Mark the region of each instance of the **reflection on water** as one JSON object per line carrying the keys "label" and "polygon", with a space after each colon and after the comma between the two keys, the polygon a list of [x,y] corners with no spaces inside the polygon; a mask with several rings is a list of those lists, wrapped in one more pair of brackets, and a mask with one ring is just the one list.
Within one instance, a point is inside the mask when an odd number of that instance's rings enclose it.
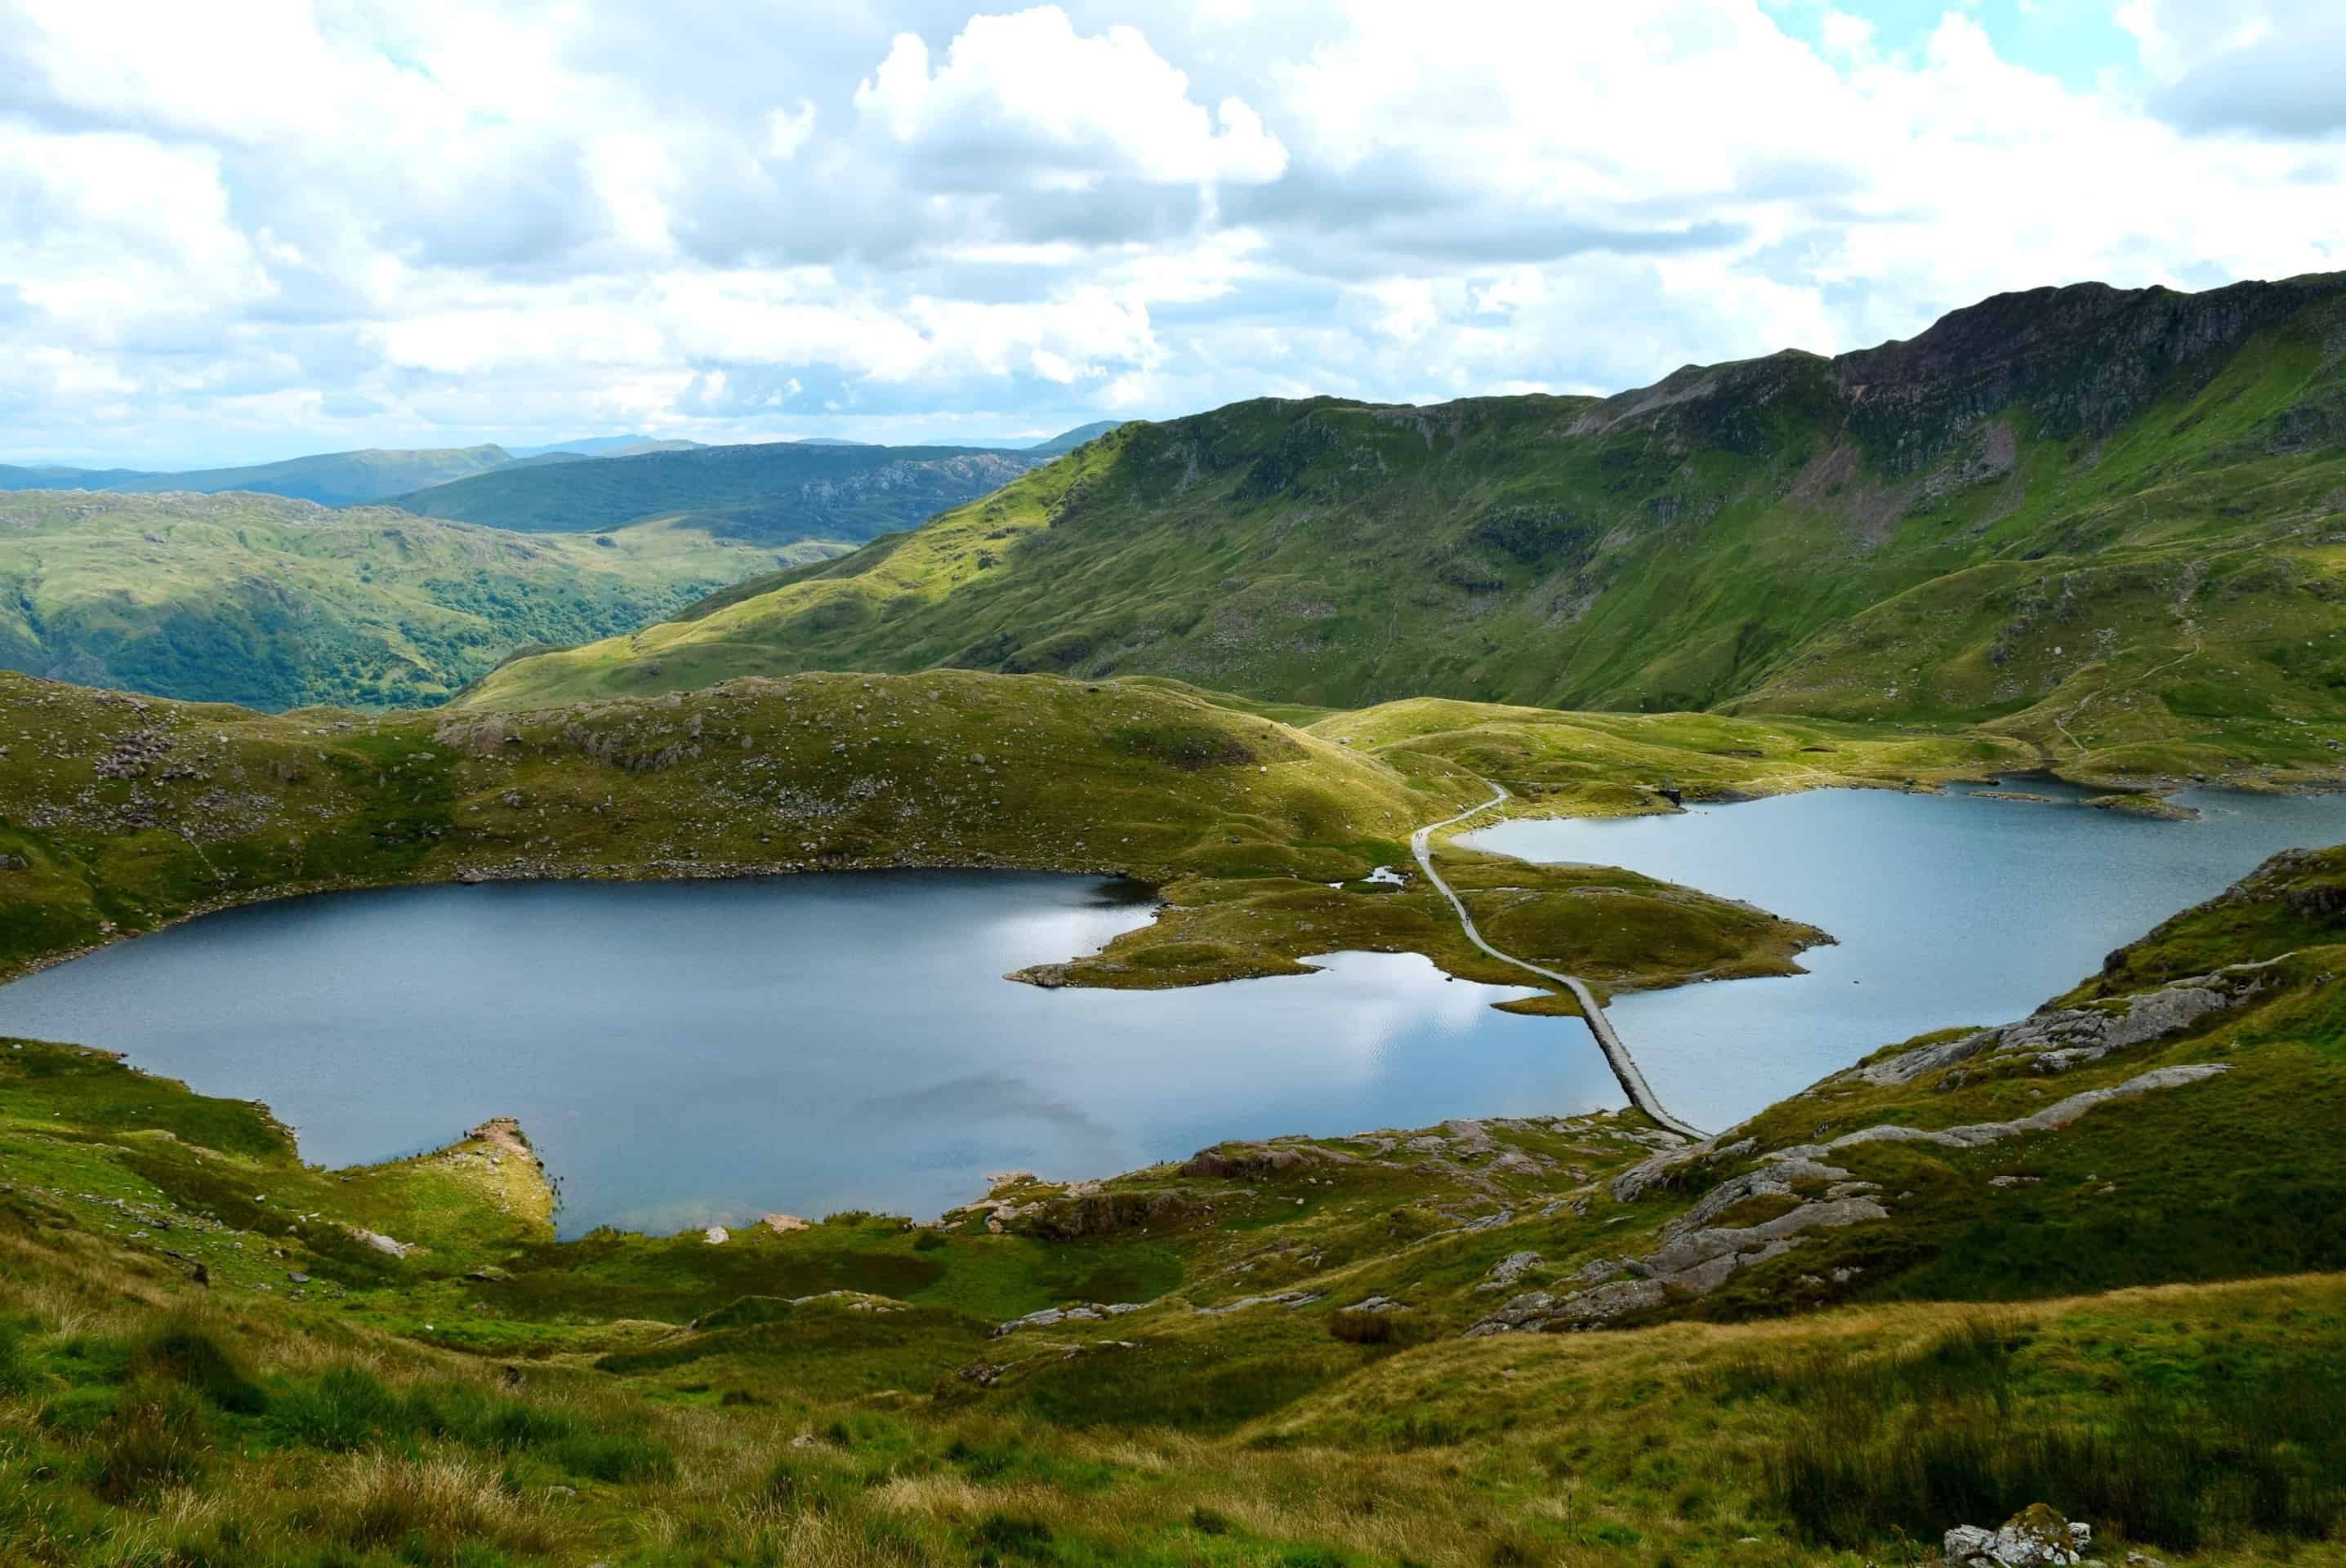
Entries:
{"label": "reflection on water", "polygon": [[852,1207],[924,1215],[982,1195],[984,1172],[1028,1167],[1059,1177],[1102,1176],[1231,1137],[1413,1126],[1455,1115],[1567,1114],[1621,1103],[1617,1088],[1577,1022],[1499,1014],[1488,1003],[1528,993],[1450,982],[1416,955],[1337,954],[1321,973],[1168,993],[1043,992],[1000,979],[1005,971],[1089,952],[1151,916],[1115,885],[1076,876],[904,872],[648,885],[536,884],[399,890],[301,900],[210,916],[0,987],[0,1033],[100,1045],[209,1093],[260,1098],[299,1129],[305,1158],[335,1166],[433,1147],[493,1115],[517,1115],[563,1183],[565,1232],[607,1223],[661,1231],[772,1209],[813,1215]]}
{"label": "reflection on water", "polygon": [[1827,790],[1632,820],[1517,820],[1467,836],[1474,846],[1535,860],[1613,864],[1757,904],[1832,932],[1841,944],[1803,955],[1807,976],[1708,983],[1619,999],[1610,1013],[1658,1094],[1674,1112],[1700,1126],[1721,1129],[1886,1044],[1937,1028],[2016,1019],[2097,969],[2104,956],[2180,909],[2212,896],[2279,850],[2346,841],[2346,795],[2287,798],[2203,790],[2175,797],[2201,814],[2195,822],[2159,821],[2075,805],[2076,789],[2047,780],[2009,779],[2008,789],[2061,797],[2050,804],[1955,793],[1939,797],[1876,790]]}

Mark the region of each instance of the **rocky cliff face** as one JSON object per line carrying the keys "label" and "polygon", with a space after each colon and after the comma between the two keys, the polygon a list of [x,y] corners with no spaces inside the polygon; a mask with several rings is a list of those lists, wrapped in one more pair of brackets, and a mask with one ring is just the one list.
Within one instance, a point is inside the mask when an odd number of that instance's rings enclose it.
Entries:
{"label": "rocky cliff face", "polygon": [[2253,336],[2320,300],[2346,294],[2346,275],[2333,272],[2274,282],[2249,281],[2196,294],[2162,289],[2120,290],[2096,282],[2004,294],[1949,314],[1915,338],[1841,355],[1831,362],[1838,387],[1848,402],[1850,426],[1887,470],[1907,473],[1934,459],[1979,422],[2016,404],[2034,412],[2039,431],[2056,439],[2098,436],[2115,430],[2168,392],[2197,390]]}

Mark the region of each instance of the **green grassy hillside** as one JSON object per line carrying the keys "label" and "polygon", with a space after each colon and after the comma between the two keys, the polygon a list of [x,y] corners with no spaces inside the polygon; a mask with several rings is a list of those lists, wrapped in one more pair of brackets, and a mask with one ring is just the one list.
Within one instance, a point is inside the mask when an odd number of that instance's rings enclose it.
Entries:
{"label": "green grassy hillside", "polygon": [[[735,682],[702,693],[503,715],[465,710],[363,717],[315,708],[274,717],[221,706],[180,705],[0,674],[0,858],[1,974],[218,906],[311,890],[486,877],[671,877],[896,866],[996,866],[1127,873],[1158,887],[1166,903],[1156,923],[1040,979],[1141,989],[1298,972],[1300,958],[1338,948],[1421,952],[1461,977],[1521,984],[1524,976],[1474,952],[1436,892],[1413,875],[1400,891],[1359,882],[1379,865],[1409,867],[1412,830],[1487,797],[1486,767],[1523,792],[1601,810],[1664,809],[1658,789],[1674,779],[1695,793],[1932,779],[2011,760],[2024,749],[1999,737],[1880,736],[1864,727],[1701,718],[1634,720],[1634,735],[1559,728],[1547,762],[1510,760],[1519,722],[1450,704],[1443,734],[1425,736],[1383,709],[1302,729],[1170,684],[938,672],[913,677],[813,676]],[[1572,960],[1594,984],[1653,986],[1711,972],[1777,972],[1815,933],[1750,909],[1618,871],[1542,867],[1448,850],[1466,896],[1535,959]]]}
{"label": "green grassy hillside", "polygon": [[646,453],[585,463],[515,465],[402,496],[397,504],[420,514],[522,531],[595,531],[649,519],[669,520],[722,535],[773,545],[811,540],[862,543],[882,534],[915,525],[932,514],[984,494],[1025,473],[1039,460],[1022,453],[946,447],[894,447],[773,443]]}
{"label": "green grassy hillside", "polygon": [[1424,694],[1553,707],[1662,710],[1724,708],[1947,725],[1990,722],[2083,769],[2222,771],[2327,759],[2324,733],[2346,710],[2346,280],[2331,275],[2189,295],[2084,287],[2004,297],[1952,315],[1916,340],[1829,360],[1800,353],[1698,370],[1616,398],[1484,398],[1429,408],[1266,401],[1118,431],[1002,491],[845,558],[740,586],[643,634],[509,665],[477,695],[489,707],[687,688],[742,673],[947,666],[1075,675],[1155,672],[1262,697],[1340,707]]}
{"label": "green grassy hillside", "polygon": [[2165,924],[2025,1024],[1909,1041],[1702,1145],[1684,1145],[1629,1115],[1492,1120],[1215,1146],[1183,1163],[1065,1186],[1015,1176],[932,1224],[858,1214],[726,1236],[552,1237],[548,1177],[509,1122],[417,1157],[342,1172],[311,1168],[265,1111],[132,1072],[98,1052],[27,1041],[0,1050],[0,1523],[15,1560],[48,1563],[1117,1564],[1781,1568],[1929,1562],[1940,1531],[2045,1502],[2095,1525],[2101,1561],[2147,1552],[2177,1568],[2340,1563],[2346,1515],[2346,1241],[2335,1129],[2346,1104],[2346,851],[2282,856],[2225,896]]}
{"label": "green grassy hillside", "polygon": [[387,507],[325,511],[311,504],[253,494],[135,497],[46,491],[0,495],[0,667],[176,697],[283,708],[315,703],[422,705],[439,701],[522,645],[565,643],[645,625],[724,584],[792,556],[658,524],[601,535],[523,535],[425,520]]}

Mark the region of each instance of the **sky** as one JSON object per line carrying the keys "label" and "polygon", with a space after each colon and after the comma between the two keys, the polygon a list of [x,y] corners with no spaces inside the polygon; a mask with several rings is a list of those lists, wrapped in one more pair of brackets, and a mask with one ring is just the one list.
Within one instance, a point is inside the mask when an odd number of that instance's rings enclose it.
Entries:
{"label": "sky", "polygon": [[1678,368],[1800,347],[1826,353],[1913,334],[1945,311],[2003,290],[2089,280],[2189,289],[2346,266],[2346,10],[2334,0],[1984,0],[1835,5],[1813,0],[1085,0],[1002,11],[923,0],[0,0],[0,460],[178,468],[362,447],[533,443],[627,432],[719,443],[817,435],[892,442],[1038,438],[1094,419],[1168,417],[1264,394],[1428,402],[1469,394],[1620,391]]}

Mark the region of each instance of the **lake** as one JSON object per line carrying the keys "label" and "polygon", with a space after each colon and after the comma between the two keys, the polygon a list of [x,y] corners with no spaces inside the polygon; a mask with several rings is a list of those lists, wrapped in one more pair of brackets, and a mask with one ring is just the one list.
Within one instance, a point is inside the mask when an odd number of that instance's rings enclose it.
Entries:
{"label": "lake", "polygon": [[1531,992],[1450,982],[1417,955],[1337,954],[1321,972],[1169,993],[1045,992],[1001,979],[1005,971],[1086,953],[1152,917],[1128,887],[1082,877],[1001,873],[879,872],[650,884],[541,883],[408,889],[313,897],[223,912],[117,945],[0,988],[0,1033],[99,1045],[208,1094],[262,1100],[298,1131],[304,1157],[331,1166],[371,1162],[437,1146],[495,1115],[516,1115],[560,1182],[565,1235],[607,1224],[662,1233],[775,1210],[814,1217],[850,1207],[928,1217],[984,1195],[985,1173],[1024,1167],[1065,1179],[1107,1176],[1230,1138],[1418,1125],[1464,1115],[1569,1114],[1623,1104],[1617,1086],[1578,1022],[1501,1014],[1488,1004]]}
{"label": "lake", "polygon": [[2346,795],[2289,797],[2196,790],[2173,797],[2201,813],[2196,821],[2165,821],[2082,807],[2076,789],[2046,780],[2013,779],[2011,789],[2061,797],[2052,804],[1993,798],[1960,787],[1942,796],[1863,789],[1825,790],[1636,819],[1515,819],[1464,836],[1473,846],[1538,861],[1611,864],[1749,902],[1832,932],[1840,943],[1802,955],[1808,975],[1708,983],[1620,997],[1608,1012],[1657,1094],[1673,1113],[1708,1130],[1724,1128],[1877,1048],[1935,1028],[2015,1020],[2097,970],[2104,956],[2181,909],[2216,894],[2278,850],[2346,842]]}

